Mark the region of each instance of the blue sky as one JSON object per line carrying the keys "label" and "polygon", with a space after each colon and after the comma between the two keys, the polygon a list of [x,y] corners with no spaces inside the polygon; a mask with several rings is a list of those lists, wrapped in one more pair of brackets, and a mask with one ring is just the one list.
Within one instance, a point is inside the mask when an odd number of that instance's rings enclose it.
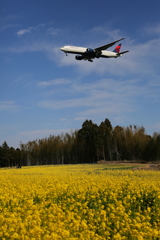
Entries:
{"label": "blue sky", "polygon": [[[1,85],[0,92],[0,146],[5,140],[11,146],[18,148],[20,142],[25,143],[37,139],[47,137],[51,134],[55,135],[80,129],[85,119],[91,119],[95,123],[99,124],[107,118],[111,121],[113,128],[117,125],[125,127],[130,125],[144,126],[147,134],[151,135],[155,132],[160,132],[160,49],[160,17],[159,13],[160,5],[160,0],[150,1],[151,0],[132,1],[121,0],[103,1],[90,0],[86,1],[71,0],[67,1],[35,0],[29,1],[15,0],[7,0],[0,3],[0,81]],[[114,59],[95,59],[93,63],[86,61],[76,61],[75,56],[71,54],[67,56],[58,49],[65,45],[71,45],[94,48],[125,37],[122,43],[122,51],[131,50],[120,58]],[[108,50],[113,50],[115,45]]]}

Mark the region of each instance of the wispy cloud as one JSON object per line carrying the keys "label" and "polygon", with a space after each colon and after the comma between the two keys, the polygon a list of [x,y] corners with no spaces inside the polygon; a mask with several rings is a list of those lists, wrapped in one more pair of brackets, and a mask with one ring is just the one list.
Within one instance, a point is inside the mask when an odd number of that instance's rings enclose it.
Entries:
{"label": "wispy cloud", "polygon": [[130,74],[139,75],[139,74],[148,76],[148,74],[155,74],[155,70],[158,66],[159,60],[159,54],[157,50],[158,49],[160,48],[160,39],[153,39],[142,43],[135,43],[131,40],[127,40],[127,44],[124,42],[122,51],[129,50],[130,52],[125,54],[121,58],[113,59],[95,59],[93,63],[88,62],[84,61],[76,61],[73,55],[69,55],[68,57],[62,54],[57,55],[56,62],[62,66],[74,66],[78,69],[77,70],[84,74],[87,74],[93,72],[102,73],[100,74],[108,73],[113,75],[124,76]]}
{"label": "wispy cloud", "polygon": [[[52,100],[43,100],[37,104],[41,107],[55,109],[63,109],[76,108],[76,112],[81,112],[81,108],[85,108],[84,112],[89,114],[104,113],[104,111],[112,112],[116,110],[117,112],[124,111],[131,111],[130,103],[133,95],[138,95],[140,92],[140,90],[131,83],[122,82],[118,82],[113,79],[104,79],[88,84],[77,84],[75,83],[70,85],[70,99],[66,98],[66,99],[62,101]],[[72,98],[72,94],[78,96]],[[143,91],[141,88],[141,93],[141,95]],[[134,108],[132,105],[132,111]],[[123,94],[123,98],[121,97]]]}
{"label": "wispy cloud", "polygon": [[28,44],[22,44],[18,46],[14,46],[8,47],[4,49],[5,48],[0,48],[0,52],[9,52],[16,53],[20,54],[18,53],[31,52],[42,52],[49,56],[50,55],[54,53],[53,50],[53,42],[52,44],[44,42],[32,41],[30,42],[29,40]]}
{"label": "wispy cloud", "polygon": [[16,105],[14,101],[1,101],[0,104],[0,110],[14,110],[18,109],[18,105]]}
{"label": "wispy cloud", "polygon": [[39,24],[36,26],[31,26],[25,29],[21,29],[15,33],[19,36],[21,36],[27,33],[31,33],[32,32],[41,30],[45,25],[46,24]]}
{"label": "wispy cloud", "polygon": [[[97,34],[101,36],[101,40],[99,41],[104,41],[104,39],[102,39],[102,36],[106,38],[110,41],[115,41],[117,39],[121,39],[123,36],[123,34],[120,29],[114,29],[110,26],[113,25],[109,23],[109,24],[106,25],[108,26],[97,26],[92,28],[85,33],[85,34],[89,33],[87,34],[97,35]],[[102,42],[102,46],[103,45],[106,43]]]}
{"label": "wispy cloud", "polygon": [[41,39],[47,38],[47,36],[53,36],[51,37],[57,36],[62,34],[62,30],[57,28],[51,27],[47,23],[45,24],[39,24],[36,26],[31,26],[27,28],[23,28],[16,32],[17,36],[22,36],[28,33],[31,33],[32,35],[36,34],[36,36],[38,32],[39,36],[41,36]]}
{"label": "wispy cloud", "polygon": [[[115,76],[126,76],[129,74],[139,75],[139,74],[148,76],[148,74],[155,74],[155,68],[158,68],[159,58],[159,52],[156,50],[160,48],[160,38],[154,38],[154,36],[151,40],[147,40],[143,43],[138,43],[128,37],[123,42],[122,51],[129,50],[130,52],[124,55],[120,58],[114,59],[94,59],[93,63],[86,61],[76,61],[75,56],[71,54],[66,57],[65,54],[60,51],[61,43],[63,38],[62,29],[55,29],[52,27],[46,25],[48,24],[38,24],[37,26],[33,26],[17,31],[17,36],[21,36],[32,33],[34,37],[29,38],[25,43],[19,44],[19,46],[15,46],[9,47],[5,49],[1,49],[1,51],[8,51],[16,53],[31,52],[35,52],[37,51],[45,53],[50,60],[56,62],[57,65],[61,67],[66,66],[72,66],[76,67],[77,71],[84,75],[92,73],[105,74],[105,73],[114,75]],[[95,43],[89,43],[91,44],[85,47],[96,47],[117,39],[122,37],[125,35],[118,29],[110,29],[108,26],[107,31],[107,37],[105,42],[101,40]],[[105,27],[96,27],[87,31],[93,33],[100,32],[104,32]],[[154,33],[159,32],[160,24],[157,24],[153,29],[148,27],[148,31],[154,31]],[[51,32],[57,37],[47,38],[47,33]],[[43,84],[47,86],[47,82],[42,82],[41,87]],[[58,34],[56,33],[60,33],[61,38],[57,38]],[[37,32],[39,33],[39,37],[35,37]],[[50,81],[48,84],[52,84]]]}
{"label": "wispy cloud", "polygon": [[160,23],[156,23],[158,24],[153,24],[155,25],[145,27],[145,30],[147,34],[154,35],[152,34],[156,35],[154,34],[160,34]]}
{"label": "wispy cloud", "polygon": [[83,119],[87,117],[101,117],[107,114],[118,114],[122,117],[123,114],[125,114],[138,111],[139,107],[139,98],[144,101],[150,99],[151,102],[158,101],[160,100],[158,91],[154,91],[157,87],[153,85],[149,87],[147,81],[145,83],[139,79],[124,80],[118,81],[113,78],[111,79],[100,79],[91,83],[86,83],[77,81],[70,83],[69,88],[69,92],[67,87],[62,90],[63,100],[59,100],[53,96],[52,99],[46,99],[38,102],[38,106],[45,108],[57,110],[66,109],[71,110],[71,112],[74,112],[74,119],[76,120]]}
{"label": "wispy cloud", "polygon": [[16,15],[10,14],[12,15],[8,15],[4,17],[1,17],[0,20],[1,23],[0,30],[5,30],[9,28],[14,28],[12,27],[16,28],[14,27],[20,27],[20,23],[16,24],[18,23],[14,23],[14,21],[19,19],[22,18]]}
{"label": "wispy cloud", "polygon": [[1,27],[1,30],[4,30],[10,28],[15,28],[20,27],[20,24],[8,23],[10,24],[6,24]]}
{"label": "wispy cloud", "polygon": [[73,119],[76,121],[81,121],[85,120],[85,117],[78,117]]}
{"label": "wispy cloud", "polygon": [[29,29],[23,29],[19,30],[16,34],[19,36],[21,36],[27,33],[30,33],[32,31]]}
{"label": "wispy cloud", "polygon": [[38,85],[40,87],[46,87],[54,85],[68,84],[72,82],[71,81],[67,79],[63,78],[57,78],[59,79],[54,79],[52,80],[39,82]]}
{"label": "wispy cloud", "polygon": [[61,29],[50,27],[47,29],[47,33],[50,35],[55,36],[61,34]]}

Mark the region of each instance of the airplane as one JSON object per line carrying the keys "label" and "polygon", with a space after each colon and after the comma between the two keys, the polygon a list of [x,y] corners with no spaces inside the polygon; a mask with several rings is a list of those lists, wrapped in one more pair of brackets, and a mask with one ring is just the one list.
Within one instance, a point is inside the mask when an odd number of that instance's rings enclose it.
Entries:
{"label": "airplane", "polygon": [[99,57],[106,58],[115,58],[120,57],[125,53],[130,52],[128,51],[120,52],[121,46],[121,44],[120,44],[114,48],[113,52],[109,51],[105,51],[103,50],[107,49],[112,46],[116,43],[126,38],[122,38],[118,40],[102,46],[97,48],[91,49],[93,48],[88,48],[73,46],[64,46],[59,49],[65,53],[67,57],[68,53],[76,54],[80,54],[81,55],[76,55],[75,58],[77,60],[87,60],[91,62],[93,62],[93,60],[91,59],[97,58],[101,58]]}

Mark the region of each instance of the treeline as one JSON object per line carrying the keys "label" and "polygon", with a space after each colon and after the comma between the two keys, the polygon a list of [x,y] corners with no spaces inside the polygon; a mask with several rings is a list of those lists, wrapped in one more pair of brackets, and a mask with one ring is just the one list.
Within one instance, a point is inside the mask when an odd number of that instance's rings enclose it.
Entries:
{"label": "treeline", "polygon": [[21,162],[23,158],[22,157],[22,152],[24,152],[19,149],[20,148],[14,149],[13,147],[9,147],[6,141],[5,140],[1,147],[0,148],[0,167],[11,167],[15,166],[19,168],[21,168],[22,162]]}
{"label": "treeline", "polygon": [[95,163],[100,160],[113,161],[133,160],[144,161],[156,161],[160,160],[160,134],[154,133],[152,137],[149,135],[145,134],[145,128],[130,125],[129,127],[125,127],[117,126],[113,128],[109,120],[105,119],[99,126],[90,120],[86,120],[82,125],[82,129],[69,133],[63,133],[57,136],[51,135],[47,138],[31,141],[25,144],[20,143],[20,149],[9,148],[6,142],[2,146],[0,149],[0,166],[14,166],[36,165],[59,164]]}

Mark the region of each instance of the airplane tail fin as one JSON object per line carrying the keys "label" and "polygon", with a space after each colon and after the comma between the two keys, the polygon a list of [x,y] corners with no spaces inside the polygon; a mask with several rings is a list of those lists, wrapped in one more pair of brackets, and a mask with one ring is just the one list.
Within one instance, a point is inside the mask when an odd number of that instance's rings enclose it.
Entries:
{"label": "airplane tail fin", "polygon": [[119,54],[120,53],[121,45],[123,44],[119,44],[118,47],[117,45],[113,51],[114,52]]}

